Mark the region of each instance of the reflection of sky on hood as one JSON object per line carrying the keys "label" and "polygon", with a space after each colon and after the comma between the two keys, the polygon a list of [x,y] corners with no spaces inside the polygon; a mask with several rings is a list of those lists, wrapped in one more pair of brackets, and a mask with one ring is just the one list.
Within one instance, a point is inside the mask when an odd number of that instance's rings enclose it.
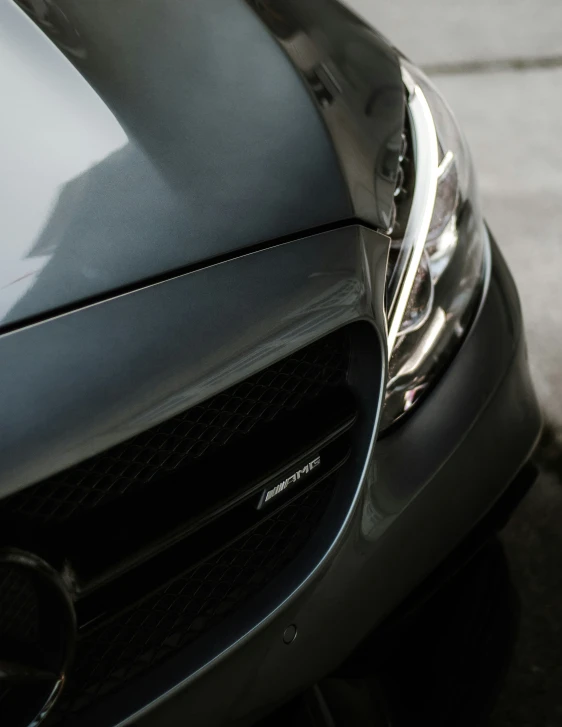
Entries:
{"label": "reflection of sky on hood", "polygon": [[[0,115],[0,163],[2,179],[0,198],[0,221],[2,256],[0,271],[0,320],[32,285],[37,275],[50,258],[48,252],[27,258],[50,216],[63,186],[127,143],[127,138],[120,126],[99,98],[67,60],[15,5],[3,2],[0,6],[0,87],[2,95],[2,111]],[[13,22],[15,14],[21,15],[24,21]]]}
{"label": "reflection of sky on hood", "polygon": [[[351,217],[351,204],[331,141],[307,91],[284,54],[255,15],[242,3],[162,0],[139,11],[135,3],[123,5],[117,13],[112,3],[69,4],[67,20],[80,40],[81,56],[73,58],[80,75],[22,11],[14,5],[1,6],[0,37],[0,90],[10,98],[8,113],[0,125],[1,137],[14,139],[4,173],[15,181],[4,199],[2,258],[11,250],[0,277],[0,317],[5,325],[109,293],[255,244]],[[239,51],[251,46],[252,54]]]}

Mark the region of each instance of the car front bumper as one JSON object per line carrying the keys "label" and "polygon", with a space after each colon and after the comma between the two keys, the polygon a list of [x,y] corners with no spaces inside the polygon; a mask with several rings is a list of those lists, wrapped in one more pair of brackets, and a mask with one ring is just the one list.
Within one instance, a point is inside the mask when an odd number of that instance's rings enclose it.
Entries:
{"label": "car front bumper", "polygon": [[[532,453],[541,429],[541,416],[529,374],[520,307],[514,283],[498,248],[493,243],[491,283],[470,332],[444,376],[416,412],[391,433],[378,439],[360,498],[335,551],[296,598],[281,608],[270,622],[254,630],[223,657],[185,682],[165,690],[177,663],[165,665],[145,683],[147,691],[160,694],[143,714],[135,714],[135,724],[147,727],[182,724],[186,719],[197,725],[250,724],[335,669],[363,639],[407,598],[465,539],[504,494]],[[112,724],[129,722],[131,712],[126,690],[105,706],[113,713]],[[297,636],[289,645],[283,637],[288,626],[296,626]],[[99,715],[90,716],[99,725]]]}

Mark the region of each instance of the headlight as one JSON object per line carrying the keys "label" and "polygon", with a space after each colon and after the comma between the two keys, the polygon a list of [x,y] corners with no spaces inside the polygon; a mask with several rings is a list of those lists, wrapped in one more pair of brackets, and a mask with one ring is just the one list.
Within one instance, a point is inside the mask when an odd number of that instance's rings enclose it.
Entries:
{"label": "headlight", "polygon": [[456,352],[482,298],[489,270],[489,241],[480,210],[472,164],[466,143],[447,104],[420,71],[406,61],[402,61],[403,78],[408,94],[408,116],[396,196],[397,215],[393,230],[387,278],[386,302],[388,331],[389,375],[381,429],[386,428],[408,411],[438,378],[441,370]]}

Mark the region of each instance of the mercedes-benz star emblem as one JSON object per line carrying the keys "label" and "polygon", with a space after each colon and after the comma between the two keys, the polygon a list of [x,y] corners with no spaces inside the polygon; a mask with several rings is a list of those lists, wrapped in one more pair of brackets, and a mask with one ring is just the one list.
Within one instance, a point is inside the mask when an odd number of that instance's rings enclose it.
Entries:
{"label": "mercedes-benz star emblem", "polygon": [[72,602],[58,573],[44,561],[29,553],[14,549],[0,550],[0,706],[2,723],[14,727],[37,727],[46,717],[60,696],[74,652],[76,621]]}

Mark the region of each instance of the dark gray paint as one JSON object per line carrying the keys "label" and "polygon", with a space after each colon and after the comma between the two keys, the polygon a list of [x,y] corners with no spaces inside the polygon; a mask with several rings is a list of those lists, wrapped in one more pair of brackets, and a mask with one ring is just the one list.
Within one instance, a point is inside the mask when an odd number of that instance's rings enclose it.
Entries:
{"label": "dark gray paint", "polygon": [[[541,416],[529,374],[517,295],[505,264],[495,249],[492,281],[479,315],[456,358],[426,400],[397,430],[376,443],[361,482],[360,496],[335,549],[322,568],[317,569],[298,595],[279,606],[280,594],[290,592],[306,564],[299,562],[275,584],[275,590],[252,604],[251,622],[230,622],[212,632],[212,646],[215,650],[237,638],[241,640],[212,664],[196,671],[191,647],[160,666],[75,723],[83,727],[137,724],[146,727],[170,727],[186,720],[208,726],[251,724],[286,698],[335,670],[361,640],[404,600],[464,538],[504,492],[531,453],[540,432]],[[282,639],[287,624],[297,624],[299,637],[288,647]],[[259,615],[265,620],[252,629]]]}
{"label": "dark gray paint", "polygon": [[269,27],[298,69],[305,84],[315,98],[336,149],[352,200],[354,216],[384,231],[392,227],[395,213],[394,199],[405,112],[405,101],[401,73],[395,50],[373,29],[335,0],[247,0]]}
{"label": "dark gray paint", "polygon": [[[243,641],[197,680],[185,653],[154,669],[146,680],[122,691],[79,722],[108,725],[135,718],[148,707],[161,707],[141,720],[143,724],[244,723],[336,666],[356,643],[413,589],[474,525],[504,489],[532,447],[540,427],[540,417],[528,375],[518,307],[512,284],[496,253],[496,269],[485,306],[460,352],[427,400],[398,430],[376,444],[373,458],[354,462],[356,469],[367,465],[362,476],[349,482],[357,492],[357,507],[336,512],[340,523],[348,512],[350,517],[330,558],[298,594],[277,610],[280,592],[290,592],[291,583],[282,582],[273,602],[261,603],[251,617],[265,619],[256,630],[229,625],[227,637],[219,644],[220,631],[213,633],[215,654],[229,647],[238,635]],[[2,418],[0,438],[3,494],[49,474],[152,425],[348,321],[366,318],[382,333],[382,294],[387,240],[368,230],[350,227],[255,253],[168,280],[0,337]],[[59,40],[80,64],[90,60],[86,37],[70,32]],[[72,303],[85,293],[73,289],[73,278],[53,275],[50,291],[61,289]],[[154,274],[161,270],[160,247],[148,245],[139,259]],[[109,242],[100,281],[119,269],[120,253]],[[113,3],[114,14],[99,13],[100,23],[125,20],[131,2]],[[289,648],[280,638],[288,622],[298,624],[299,636]],[[66,224],[66,216],[51,221],[51,239],[58,241]],[[99,123],[114,128],[105,106],[102,115],[92,114]],[[104,175],[99,183],[106,200],[113,189]],[[137,262],[129,234],[124,237],[125,252]],[[249,206],[232,215],[244,226]],[[380,368],[375,368],[374,393],[381,389]],[[157,699],[173,689],[175,697],[158,705]],[[143,95],[129,101],[144,110]],[[110,3],[93,3],[91,8],[109,10]],[[75,11],[85,17],[91,6],[81,5]],[[130,34],[152,29],[132,24]],[[187,1],[176,8],[203,7]],[[166,255],[170,253],[166,240],[159,241]],[[286,579],[299,576],[297,565]],[[76,265],[88,257],[82,249]],[[190,689],[177,688],[183,678]],[[77,87],[88,89],[76,75]],[[102,37],[113,38],[110,26]],[[120,228],[119,214],[112,230]],[[18,182],[22,190],[29,176]],[[373,393],[373,409],[380,394]]]}
{"label": "dark gray paint", "polygon": [[351,226],[252,253],[119,296],[0,336],[0,402],[0,491],[2,496],[77,462],[166,419],[242,379],[347,322],[366,317],[383,333],[382,295],[389,238],[365,228]]}
{"label": "dark gray paint", "polygon": [[137,0],[45,3],[39,0],[24,5],[79,69],[80,74],[28,17],[10,1],[0,4],[0,91],[3,97],[0,136],[3,164],[0,186],[0,321],[6,324],[254,244],[352,217],[354,213],[333,147],[320,115],[290,61],[255,14],[240,0]]}

